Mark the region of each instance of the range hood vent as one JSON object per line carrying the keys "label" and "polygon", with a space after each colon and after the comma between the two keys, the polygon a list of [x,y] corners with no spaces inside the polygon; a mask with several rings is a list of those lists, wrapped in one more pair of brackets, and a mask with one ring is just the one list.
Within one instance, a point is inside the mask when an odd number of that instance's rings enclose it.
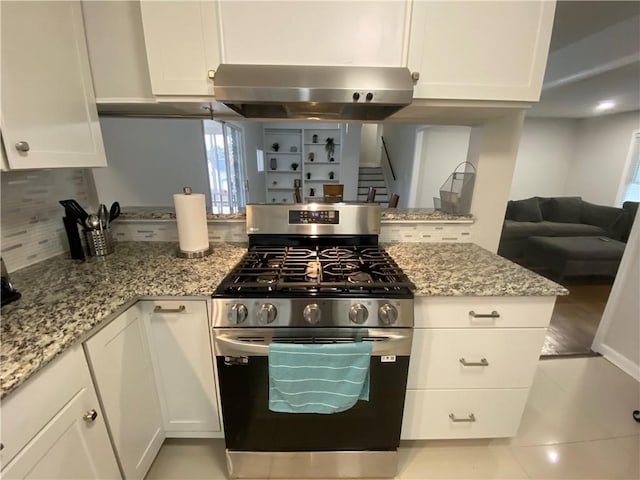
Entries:
{"label": "range hood vent", "polygon": [[261,118],[380,121],[386,118],[411,103],[413,95],[413,83],[408,68],[392,67],[298,66],[221,64],[216,71],[214,83],[216,101],[224,104],[246,118]]}

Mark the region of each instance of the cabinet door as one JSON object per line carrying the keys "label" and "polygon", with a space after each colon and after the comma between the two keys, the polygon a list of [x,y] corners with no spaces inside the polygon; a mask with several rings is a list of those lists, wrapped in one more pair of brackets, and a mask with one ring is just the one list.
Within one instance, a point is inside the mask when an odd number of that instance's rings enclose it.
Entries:
{"label": "cabinet door", "polygon": [[214,369],[209,330],[206,300],[149,301],[142,302],[142,308],[149,333],[149,337],[164,420],[164,428],[168,437],[205,437],[221,436],[214,373]]}
{"label": "cabinet door", "polygon": [[224,63],[251,64],[261,64],[375,66],[402,66],[409,7],[407,1],[343,1],[321,2],[259,1],[224,1],[220,4],[223,52],[222,56]]}
{"label": "cabinet door", "polygon": [[217,1],[158,1],[142,0],[141,5],[142,19],[152,90],[155,95],[213,95],[213,83],[209,76],[209,71],[215,71],[219,63],[219,50],[217,10]]}
{"label": "cabinet door", "polygon": [[[61,410],[36,436],[2,471],[2,478],[6,480],[15,479],[112,479],[121,478],[104,422],[101,416],[98,401],[92,386],[86,386],[64,406]],[[92,411],[96,412],[95,419],[91,415]]]}
{"label": "cabinet door", "polygon": [[106,420],[111,432],[112,438],[124,475],[128,480],[143,478],[154,459],[164,439],[163,423],[145,329],[138,303],[126,311],[86,342],[85,346],[104,409]]}
{"label": "cabinet door", "polygon": [[1,125],[10,167],[14,169],[107,166],[95,103],[79,1],[26,2],[18,1],[1,1],[2,57]]}
{"label": "cabinet door", "polygon": [[413,72],[419,72],[420,78],[414,89],[414,98],[422,98],[522,101],[539,101],[548,52],[556,2],[544,1],[515,2],[511,1],[414,1],[409,42],[408,67]]}

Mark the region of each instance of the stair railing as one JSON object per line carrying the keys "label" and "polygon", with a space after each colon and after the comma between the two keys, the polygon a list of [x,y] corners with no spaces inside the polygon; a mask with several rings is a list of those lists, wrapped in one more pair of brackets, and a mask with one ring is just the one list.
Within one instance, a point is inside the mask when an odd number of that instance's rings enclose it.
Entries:
{"label": "stair railing", "polygon": [[396,180],[396,177],[392,164],[388,150],[383,136],[381,136],[382,142],[382,143],[389,168],[394,181]]}

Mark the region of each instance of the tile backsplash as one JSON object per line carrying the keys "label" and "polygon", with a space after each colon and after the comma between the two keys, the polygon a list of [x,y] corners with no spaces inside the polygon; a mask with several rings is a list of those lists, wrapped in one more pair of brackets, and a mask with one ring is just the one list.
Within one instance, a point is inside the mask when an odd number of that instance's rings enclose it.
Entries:
{"label": "tile backsplash", "polygon": [[9,272],[13,271],[65,252],[69,250],[68,244],[62,220],[64,209],[57,201],[72,198],[77,200],[83,207],[87,207],[94,196],[92,184],[88,179],[89,171],[84,169],[52,169],[50,170],[36,170],[3,172],[1,176],[1,210],[0,250]]}

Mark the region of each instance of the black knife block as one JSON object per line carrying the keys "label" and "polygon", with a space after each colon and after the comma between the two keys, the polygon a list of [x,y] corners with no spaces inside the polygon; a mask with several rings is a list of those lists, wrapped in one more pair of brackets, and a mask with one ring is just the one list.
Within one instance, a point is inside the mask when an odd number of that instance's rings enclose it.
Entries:
{"label": "black knife block", "polygon": [[63,221],[69,244],[71,257],[72,259],[85,260],[85,255],[80,235],[78,229],[78,225],[76,219],[72,217],[66,216],[63,217]]}

